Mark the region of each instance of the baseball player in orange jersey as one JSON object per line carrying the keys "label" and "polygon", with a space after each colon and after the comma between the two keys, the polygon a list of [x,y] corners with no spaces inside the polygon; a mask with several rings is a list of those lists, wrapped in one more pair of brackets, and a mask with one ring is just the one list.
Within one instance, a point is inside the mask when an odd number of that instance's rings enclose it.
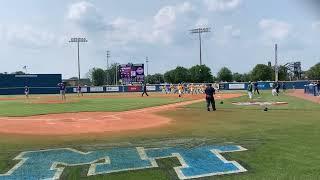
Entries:
{"label": "baseball player in orange jersey", "polygon": [[183,89],[183,86],[180,84],[178,85],[178,89],[179,97],[183,96],[182,95]]}
{"label": "baseball player in orange jersey", "polygon": [[190,86],[190,92],[193,96],[194,92],[194,86],[193,82]]}
{"label": "baseball player in orange jersey", "polygon": [[174,91],[175,88],[173,84],[170,85],[170,92],[171,90],[170,94],[171,92],[173,95]]}

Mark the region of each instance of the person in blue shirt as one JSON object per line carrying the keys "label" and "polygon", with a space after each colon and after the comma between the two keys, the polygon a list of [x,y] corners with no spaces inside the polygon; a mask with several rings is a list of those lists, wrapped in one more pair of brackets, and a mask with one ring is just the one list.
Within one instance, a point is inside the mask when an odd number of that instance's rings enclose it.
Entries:
{"label": "person in blue shirt", "polygon": [[79,98],[80,95],[83,96],[83,92],[82,91],[81,92],[82,88],[79,84],[77,87],[77,93]]}
{"label": "person in blue shirt", "polygon": [[283,92],[285,92],[287,88],[286,89],[286,85],[285,82],[282,82],[282,86]]}
{"label": "person in blue shirt", "polygon": [[149,96],[147,92],[147,88],[146,84],[143,84],[143,92],[141,96],[143,97],[145,93],[148,97]]}
{"label": "person in blue shirt", "polygon": [[209,84],[205,90],[206,97],[207,109],[209,112],[210,110],[210,105],[212,106],[212,110],[215,111],[216,111],[215,100],[214,98],[215,90],[212,86],[212,84]]}
{"label": "person in blue shirt", "polygon": [[62,82],[58,84],[60,91],[60,93],[62,100],[66,100],[66,94],[65,96],[66,90],[66,86],[64,82]]}
{"label": "person in blue shirt", "polygon": [[254,93],[255,95],[256,91],[259,96],[260,94],[258,86],[258,82],[255,82],[253,83],[254,87]]}
{"label": "person in blue shirt", "polygon": [[28,86],[25,86],[25,88],[24,92],[27,99],[29,98],[29,96],[30,90]]}
{"label": "person in blue shirt", "polygon": [[318,96],[320,96],[320,81],[317,81],[317,86]]}

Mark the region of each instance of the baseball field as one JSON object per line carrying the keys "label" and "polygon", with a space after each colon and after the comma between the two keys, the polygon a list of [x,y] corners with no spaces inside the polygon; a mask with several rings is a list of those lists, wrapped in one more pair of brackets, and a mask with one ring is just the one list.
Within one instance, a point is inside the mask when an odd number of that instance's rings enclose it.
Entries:
{"label": "baseball field", "polygon": [[320,147],[319,143],[320,135],[320,105],[316,102],[292,96],[299,94],[291,92],[283,93],[278,96],[272,96],[270,91],[262,91],[261,95],[255,95],[253,101],[249,101],[245,91],[219,92],[216,96],[217,112],[207,112],[203,95],[186,95],[181,98],[174,95],[151,93],[149,97],[142,97],[138,94],[85,94],[82,98],[75,95],[67,95],[67,100],[62,102],[57,95],[32,95],[28,100],[23,96],[0,96],[0,180],[5,179],[114,179],[120,180],[127,179],[135,180],[180,179],[253,179],[257,180],[270,179],[320,179]]}

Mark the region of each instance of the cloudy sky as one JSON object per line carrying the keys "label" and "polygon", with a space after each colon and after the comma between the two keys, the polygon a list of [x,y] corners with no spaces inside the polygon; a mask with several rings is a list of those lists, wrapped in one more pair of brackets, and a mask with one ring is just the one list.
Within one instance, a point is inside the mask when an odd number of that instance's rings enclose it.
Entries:
{"label": "cloudy sky", "polygon": [[183,1],[173,0],[110,0],[100,1],[88,0],[84,1],[68,0],[30,0],[26,1],[16,0],[2,0],[0,8],[0,72],[10,72],[20,70],[27,64],[29,73],[62,73],[65,78],[77,76],[76,55],[76,44],[67,43],[71,37],[86,37],[89,42],[80,46],[81,71],[83,76],[91,67],[106,67],[106,51],[111,50],[111,62],[125,63],[130,62],[137,63],[144,62],[147,55],[150,61],[150,73],[163,72],[178,65],[188,67],[199,63],[199,44],[198,37],[189,33],[190,29],[201,27],[211,27],[211,32],[203,35],[203,63],[207,64],[215,74],[221,67],[226,66],[235,72],[248,72],[256,63],[266,63],[274,58],[273,46],[275,42],[279,44],[279,60],[281,64],[292,61],[302,61],[304,70],[320,61],[320,14],[317,14],[318,4],[312,2],[313,0],[220,0],[187,0]]}

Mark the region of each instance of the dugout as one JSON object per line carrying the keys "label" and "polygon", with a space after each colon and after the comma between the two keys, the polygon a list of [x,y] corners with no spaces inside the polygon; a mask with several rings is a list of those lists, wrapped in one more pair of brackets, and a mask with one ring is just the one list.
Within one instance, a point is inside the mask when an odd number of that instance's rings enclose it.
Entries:
{"label": "dugout", "polygon": [[62,82],[62,75],[60,74],[1,74],[0,77],[0,95],[9,95],[24,94],[24,87],[27,86],[30,88],[30,93],[33,94],[49,94],[58,93],[59,91],[57,84]]}

